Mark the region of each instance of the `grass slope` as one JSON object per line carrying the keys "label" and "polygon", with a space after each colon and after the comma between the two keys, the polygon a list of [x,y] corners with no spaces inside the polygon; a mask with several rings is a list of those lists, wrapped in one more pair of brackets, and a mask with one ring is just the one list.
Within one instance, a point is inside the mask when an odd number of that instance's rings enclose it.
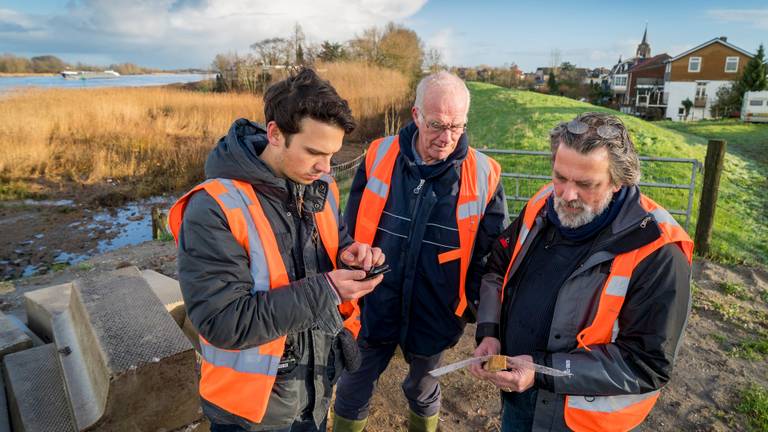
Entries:
{"label": "grass slope", "polygon": [[[471,142],[474,147],[527,150],[549,150],[548,131],[560,122],[569,120],[580,113],[590,111],[606,111],[619,115],[628,127],[639,153],[644,156],[687,158],[705,161],[707,138],[722,137],[730,142],[721,183],[712,240],[712,256],[721,261],[768,265],[768,199],[766,175],[768,171],[768,156],[763,148],[768,140],[768,125],[742,125],[735,122],[712,122],[682,125],[667,123],[651,123],[604,108],[566,98],[508,89],[481,83],[469,83],[472,99],[469,121]],[[643,182],[689,183],[692,165],[649,162],[643,164]],[[502,164],[504,171],[548,175],[550,171],[549,160],[541,157],[501,156],[496,158]],[[687,191],[645,187],[644,192],[669,209],[685,209],[687,205]],[[508,195],[529,196],[542,184],[543,180],[515,183],[507,179],[504,184]],[[697,184],[689,233],[694,233],[701,187],[702,173],[697,173]]]}

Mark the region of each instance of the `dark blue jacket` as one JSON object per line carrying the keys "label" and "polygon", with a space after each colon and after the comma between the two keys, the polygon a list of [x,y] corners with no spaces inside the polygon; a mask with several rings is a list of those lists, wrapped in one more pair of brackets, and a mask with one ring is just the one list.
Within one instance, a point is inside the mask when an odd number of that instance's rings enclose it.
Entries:
{"label": "dark blue jacket", "polygon": [[[456,213],[461,164],[468,151],[467,134],[462,135],[456,149],[446,161],[431,165],[416,165],[411,143],[419,129],[412,123],[399,131],[400,152],[395,163],[389,195],[373,244],[380,247],[386,255],[386,260],[393,270],[386,274],[382,283],[371,293],[362,299],[362,328],[360,337],[370,344],[398,342],[405,351],[421,355],[434,355],[455,344],[462,334],[467,315],[462,320],[454,314],[459,298],[459,259],[440,264],[437,258],[439,254],[459,247]],[[506,204],[503,189],[500,182],[480,224],[466,286],[469,314],[474,314],[484,262],[492,244],[502,231],[507,220]],[[354,233],[358,207],[367,181],[365,164],[361,164],[355,176],[344,216],[350,233]]]}

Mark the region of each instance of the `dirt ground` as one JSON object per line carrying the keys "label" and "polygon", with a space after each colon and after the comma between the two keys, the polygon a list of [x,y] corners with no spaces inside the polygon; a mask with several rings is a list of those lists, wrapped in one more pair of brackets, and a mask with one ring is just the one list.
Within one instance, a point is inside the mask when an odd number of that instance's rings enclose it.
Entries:
{"label": "dirt ground", "polygon": [[[736,410],[739,392],[752,382],[768,388],[765,355],[749,358],[737,349],[743,341],[768,335],[768,271],[737,266],[724,266],[697,258],[694,269],[694,303],[683,345],[680,351],[672,380],[663,391],[660,401],[649,418],[639,429],[645,431],[721,431],[748,430],[747,418]],[[23,316],[22,292],[70,280],[85,272],[109,270],[129,265],[152,269],[175,278],[175,250],[172,242],[150,241],[137,246],[124,248],[95,257],[81,264],[40,276],[0,284],[0,310]],[[443,400],[439,430],[446,432],[499,431],[499,395],[489,383],[475,381],[465,370],[444,376],[442,380]],[[380,380],[373,402],[368,430],[373,432],[406,430],[407,406],[400,387],[407,368],[401,356],[397,356]],[[474,326],[469,325],[458,345],[445,354],[445,362],[454,361],[470,356],[474,348]],[[735,291],[723,288],[722,282],[728,282],[741,289]],[[204,425],[193,430],[206,430]]]}

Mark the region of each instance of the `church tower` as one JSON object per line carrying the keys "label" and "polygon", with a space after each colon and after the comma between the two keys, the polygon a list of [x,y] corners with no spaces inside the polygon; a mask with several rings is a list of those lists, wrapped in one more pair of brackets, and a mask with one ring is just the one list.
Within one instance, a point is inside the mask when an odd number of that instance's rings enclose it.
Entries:
{"label": "church tower", "polygon": [[636,53],[636,57],[642,59],[647,58],[651,56],[651,51],[650,46],[647,41],[647,23],[642,40],[642,42],[638,45]]}

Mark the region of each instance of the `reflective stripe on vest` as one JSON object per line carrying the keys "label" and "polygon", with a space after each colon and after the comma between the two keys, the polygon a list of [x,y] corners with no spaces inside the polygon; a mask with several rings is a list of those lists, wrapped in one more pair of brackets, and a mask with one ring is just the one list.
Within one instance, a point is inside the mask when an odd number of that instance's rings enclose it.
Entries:
{"label": "reflective stripe on vest", "polygon": [[[254,423],[260,422],[265,414],[287,337],[283,336],[259,346],[240,350],[217,348],[201,337],[201,366],[200,395],[208,402],[228,412]],[[213,179],[198,185],[176,202],[169,212],[169,225],[177,243],[185,209],[189,196],[202,188],[216,201],[224,213],[232,235],[248,254],[250,271],[253,279],[252,294],[289,284],[289,278],[273,231],[251,185],[242,181],[226,179]],[[325,248],[334,264],[338,247],[338,191],[332,178],[324,178],[330,187],[328,203],[321,212],[315,214],[316,225]]]}
{"label": "reflective stripe on vest", "polygon": [[[459,234],[459,248],[438,255],[438,260],[441,264],[455,259],[460,259],[459,300],[454,314],[461,317],[467,305],[465,287],[467,274],[480,221],[488,204],[496,191],[500,178],[500,167],[496,161],[470,147],[461,166],[460,190],[456,208],[456,217]],[[395,163],[400,150],[398,136],[390,136],[376,141],[372,144],[366,157],[366,168],[367,182],[358,209],[355,231],[355,240],[372,245],[387,200]]]}
{"label": "reflective stripe on vest", "polygon": [[[589,345],[606,344],[615,341],[619,331],[618,317],[628,290],[633,270],[645,258],[666,244],[674,243],[682,250],[690,265],[692,261],[693,243],[687,234],[669,213],[649,198],[641,194],[640,204],[658,223],[661,233],[658,239],[637,249],[616,256],[613,261],[610,272],[602,288],[594,319],[591,324],[580,331],[576,338],[579,348],[590,351]],[[640,394],[609,396],[577,396],[567,395],[565,399],[564,416],[567,426],[575,431],[606,431],[613,432],[628,431],[640,424],[650,412],[659,396],[659,390]],[[518,236],[502,287],[506,287],[510,274],[515,262],[520,259],[519,253],[529,234],[533,229],[536,218],[544,207],[548,198],[553,191],[553,186],[549,184],[540,189],[527,204]]]}

